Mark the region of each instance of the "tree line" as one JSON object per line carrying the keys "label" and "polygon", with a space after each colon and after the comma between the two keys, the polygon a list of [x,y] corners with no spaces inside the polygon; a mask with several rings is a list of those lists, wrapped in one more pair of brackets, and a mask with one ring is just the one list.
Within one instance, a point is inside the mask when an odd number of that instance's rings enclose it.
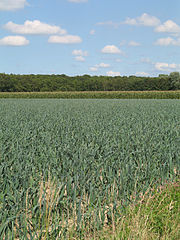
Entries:
{"label": "tree line", "polygon": [[31,74],[27,75],[11,74],[0,73],[0,92],[40,92],[69,91],[142,91],[163,90],[161,91],[170,90],[176,90],[180,89],[180,72],[173,72],[168,75],[161,74],[157,77],[153,77],[121,76],[112,77],[108,76],[92,76],[88,75],[76,76],[73,77],[62,74],[60,75],[37,75]]}

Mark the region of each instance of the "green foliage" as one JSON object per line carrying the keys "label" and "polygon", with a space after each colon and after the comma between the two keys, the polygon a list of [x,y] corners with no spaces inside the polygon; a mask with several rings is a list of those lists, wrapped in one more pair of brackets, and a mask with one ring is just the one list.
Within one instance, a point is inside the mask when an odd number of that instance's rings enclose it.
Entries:
{"label": "green foliage", "polygon": [[178,72],[174,72],[170,73],[170,76],[169,76],[171,84],[172,89],[180,89],[180,73]]}
{"label": "green foliage", "polygon": [[0,238],[13,239],[13,235],[20,239],[57,239],[66,238],[69,231],[75,231],[78,236],[82,236],[85,229],[91,237],[94,231],[98,231],[104,227],[115,226],[118,219],[120,219],[127,206],[140,198],[140,193],[144,194],[151,185],[156,186],[160,185],[168,180],[172,181],[179,177],[179,145],[180,133],[179,129],[180,109],[180,100],[100,100],[95,99],[91,100],[35,99],[0,99],[0,219]]}
{"label": "green foliage", "polygon": [[126,212],[123,217],[119,222],[115,233],[104,231],[98,233],[97,239],[116,240],[132,239],[135,240],[167,240],[165,239],[178,240],[180,237],[180,231],[179,227],[180,211],[179,201],[180,197],[180,186],[178,181],[174,183],[167,183],[162,186],[149,189],[149,192],[141,196],[141,200],[137,203],[127,207]]}
{"label": "green foliage", "polygon": [[91,76],[87,75],[71,77],[64,75],[65,74],[59,75],[26,75],[4,74],[0,74],[0,92],[39,92],[70,91],[153,91],[151,90],[160,91],[160,90],[165,91],[175,89],[180,89],[178,84],[173,85],[171,77],[173,76],[160,75],[157,77],[146,77],[128,76],[130,77],[122,76],[111,77],[109,76]]}

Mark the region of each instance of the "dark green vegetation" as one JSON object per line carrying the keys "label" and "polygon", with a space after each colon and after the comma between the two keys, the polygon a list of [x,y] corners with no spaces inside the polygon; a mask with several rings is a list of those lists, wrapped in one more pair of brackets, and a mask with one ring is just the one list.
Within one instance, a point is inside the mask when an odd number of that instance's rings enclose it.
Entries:
{"label": "dark green vegetation", "polygon": [[84,92],[80,91],[82,92],[0,92],[0,98],[43,98],[48,99],[46,98],[69,99],[180,99],[180,91],[100,91],[95,91],[87,92],[89,91]]}
{"label": "dark green vegetation", "polygon": [[[163,185],[167,181],[176,181],[179,177],[180,149],[179,145],[180,133],[180,100],[89,100],[25,99],[0,99],[0,221],[0,236],[8,239],[59,239],[63,238],[76,239],[93,238],[97,232],[104,228],[114,232],[125,214],[129,214],[126,209],[130,205],[142,200],[142,196],[152,187]],[[154,229],[154,233],[160,236],[165,224],[160,222]],[[154,208],[152,223],[158,223],[159,212]],[[177,205],[172,202],[173,210],[169,213],[165,212],[167,216],[177,210]],[[125,234],[130,234],[128,228],[124,228]],[[138,208],[134,208],[134,215],[139,212]],[[173,197],[172,201],[177,201]],[[172,231],[170,226],[168,231]],[[122,234],[121,230],[118,234]]]}
{"label": "dark green vegetation", "polygon": [[157,77],[140,77],[132,76],[128,77],[124,76],[111,77],[107,76],[91,76],[87,75],[71,77],[64,75],[65,74],[59,75],[19,75],[9,74],[11,75],[0,73],[0,92],[39,92],[70,91],[146,91],[159,90],[163,91],[172,90],[176,90],[180,89],[180,76],[179,72],[174,72],[169,75],[164,75],[162,74]]}

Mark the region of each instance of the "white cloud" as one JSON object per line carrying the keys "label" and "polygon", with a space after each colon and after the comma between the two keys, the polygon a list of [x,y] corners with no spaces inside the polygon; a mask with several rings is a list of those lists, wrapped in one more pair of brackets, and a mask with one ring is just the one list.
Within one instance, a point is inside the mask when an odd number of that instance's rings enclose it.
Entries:
{"label": "white cloud", "polygon": [[166,46],[172,45],[176,46],[180,46],[180,38],[176,40],[170,37],[166,37],[168,38],[162,38],[158,39],[155,43],[155,45]]}
{"label": "white cloud", "polygon": [[160,62],[156,62],[158,63],[155,63],[155,69],[159,71],[171,72],[172,71],[180,71],[180,64],[170,63],[172,64]]}
{"label": "white cloud", "polygon": [[49,43],[53,43],[66,44],[70,44],[81,43],[82,41],[82,40],[79,36],[73,35],[67,35],[63,36],[53,35],[55,36],[50,36],[48,40]]}
{"label": "white cloud", "polygon": [[108,71],[106,74],[109,76],[120,76],[120,72]]}
{"label": "white cloud", "polygon": [[119,48],[114,45],[108,45],[104,47],[101,51],[102,53],[111,54],[122,54],[122,52]]}
{"label": "white cloud", "polygon": [[25,0],[0,0],[0,11],[12,11],[17,10],[23,8],[24,8],[24,7],[27,3],[27,1]]}
{"label": "white cloud", "polygon": [[130,46],[140,46],[141,44],[137,42],[133,41],[131,41],[127,44]]}
{"label": "white cloud", "polygon": [[69,2],[78,3],[88,2],[88,0],[68,0]]}
{"label": "white cloud", "polygon": [[170,37],[166,38],[162,38],[158,39],[155,43],[155,45],[167,46],[173,44],[174,40]]}
{"label": "white cloud", "polygon": [[73,50],[72,52],[72,56],[73,54],[75,56],[75,60],[80,62],[84,62],[85,61],[85,57],[88,56],[88,52],[87,51],[77,50]]}
{"label": "white cloud", "polygon": [[121,23],[117,23],[112,21],[108,21],[104,22],[99,22],[95,25],[103,26],[103,25],[107,26],[111,26],[117,28],[120,24]]}
{"label": "white cloud", "polygon": [[94,65],[96,66],[90,67],[91,72],[92,71],[97,71],[101,68],[109,68],[110,66],[110,64],[105,63],[102,63],[98,64]]}
{"label": "white cloud", "polygon": [[156,26],[160,24],[160,21],[157,17],[149,15],[146,13],[142,14],[139,18],[138,16],[137,21],[140,25],[149,26]]}
{"label": "white cloud", "polygon": [[106,68],[110,67],[110,64],[102,63],[95,65],[96,67],[101,68]]}
{"label": "white cloud", "polygon": [[134,75],[140,76],[144,76],[145,77],[149,76],[149,73],[143,72],[136,72],[136,74]]}
{"label": "white cloud", "polygon": [[88,56],[88,52],[87,51],[77,50],[73,50],[72,55],[79,56]]}
{"label": "white cloud", "polygon": [[160,24],[160,20],[157,17],[149,15],[150,14],[144,13],[139,17],[135,18],[128,18],[122,23],[130,25],[136,25],[151,26],[156,26]]}
{"label": "white cloud", "polygon": [[90,32],[90,35],[94,35],[95,34],[95,30],[93,28]]}
{"label": "white cloud", "polygon": [[[142,63],[146,63],[151,65],[156,71],[167,72],[180,71],[180,64],[173,63],[157,62],[153,62],[148,58],[142,58],[141,61]],[[140,74],[138,73],[144,73],[142,72],[137,72],[136,75]]]}
{"label": "white cloud", "polygon": [[60,28],[59,26],[51,25],[41,22],[38,20],[31,21],[27,20],[28,21],[25,21],[23,25],[17,24],[16,24],[12,22],[11,21],[4,25],[4,28],[14,33],[21,34],[65,34],[67,33],[66,30]]}
{"label": "white cloud", "polygon": [[98,68],[96,67],[91,67],[89,68],[91,72],[92,70],[93,72],[98,71]]}
{"label": "white cloud", "polygon": [[29,44],[29,39],[28,41],[25,37],[21,36],[9,36],[5,37],[1,39],[0,40],[0,45],[9,46],[24,46]]}
{"label": "white cloud", "polygon": [[132,19],[128,17],[129,18],[125,18],[127,19],[122,23],[129,25],[138,25],[138,24],[136,19]]}
{"label": "white cloud", "polygon": [[158,32],[173,33],[180,33],[180,26],[176,24],[176,23],[171,20],[167,20],[167,21],[160,25],[155,28],[155,31]]}
{"label": "white cloud", "polygon": [[111,21],[99,22],[96,24],[102,26],[102,25],[111,26],[116,28],[120,26],[122,24],[124,24],[138,26],[142,25],[143,26],[155,27],[161,24],[160,20],[157,17],[149,15],[150,14],[144,13],[140,16],[135,18],[131,18],[127,17],[125,21],[121,22],[115,22]]}
{"label": "white cloud", "polygon": [[75,59],[76,61],[83,62],[85,61],[85,58],[82,56],[76,56]]}

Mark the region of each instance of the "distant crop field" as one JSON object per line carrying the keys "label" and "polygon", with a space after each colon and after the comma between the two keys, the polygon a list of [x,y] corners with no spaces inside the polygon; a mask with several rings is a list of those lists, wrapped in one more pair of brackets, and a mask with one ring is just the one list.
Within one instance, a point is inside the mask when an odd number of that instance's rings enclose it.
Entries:
{"label": "distant crop field", "polygon": [[70,229],[75,229],[80,236],[85,227],[91,234],[94,229],[101,229],[111,224],[115,227],[116,221],[120,218],[124,208],[144,194],[152,186],[158,186],[168,181],[172,181],[179,176],[180,150],[180,101],[173,99],[168,100],[136,99],[130,100],[106,99],[0,99],[0,227],[0,236],[10,239],[62,239],[66,237]]}
{"label": "distant crop field", "polygon": [[87,91],[85,92],[0,92],[0,98],[53,98],[72,99],[180,99],[180,91],[93,91],[89,92]]}

